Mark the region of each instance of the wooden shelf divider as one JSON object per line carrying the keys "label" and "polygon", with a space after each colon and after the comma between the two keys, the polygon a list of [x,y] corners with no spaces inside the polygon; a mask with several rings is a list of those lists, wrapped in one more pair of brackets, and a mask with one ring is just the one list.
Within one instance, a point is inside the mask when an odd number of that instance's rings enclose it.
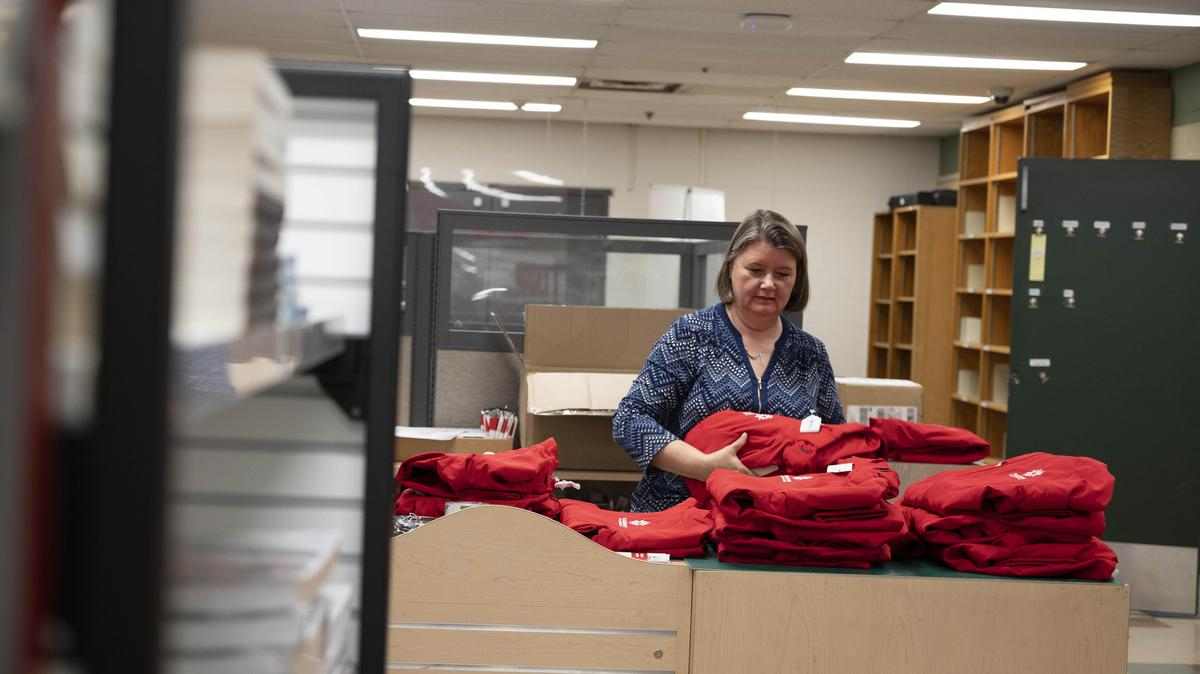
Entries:
{"label": "wooden shelf divider", "polygon": [[[897,208],[887,214],[874,215],[874,236],[867,369],[869,377],[910,379],[922,384],[924,390],[922,419],[936,423],[950,423],[948,353],[953,347],[951,326],[953,295],[944,291],[953,286],[953,267],[942,262],[953,256],[956,232],[954,207],[919,205]],[[982,170],[987,171],[985,158]]]}

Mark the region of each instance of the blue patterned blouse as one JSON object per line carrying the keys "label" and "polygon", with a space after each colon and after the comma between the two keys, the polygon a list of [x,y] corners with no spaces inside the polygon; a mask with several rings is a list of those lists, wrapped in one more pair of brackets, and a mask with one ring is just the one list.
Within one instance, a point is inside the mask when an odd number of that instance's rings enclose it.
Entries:
{"label": "blue patterned blouse", "polygon": [[717,412],[725,410],[751,411],[802,418],[814,411],[826,423],[845,423],[829,358],[822,342],[783,318],[783,330],[760,383],[755,375],[739,334],[730,320],[723,304],[719,303],[677,319],[653,347],[644,366],[613,417],[613,436],[645,473],[632,494],[633,511],[659,511],[683,501],[688,494],[682,477],[653,467],[650,462],[665,445],[684,436],[696,423]]}

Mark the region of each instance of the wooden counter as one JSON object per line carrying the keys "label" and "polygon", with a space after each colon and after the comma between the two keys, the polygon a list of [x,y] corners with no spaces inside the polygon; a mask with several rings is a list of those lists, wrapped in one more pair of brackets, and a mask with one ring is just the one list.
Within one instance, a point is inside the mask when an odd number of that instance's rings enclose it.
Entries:
{"label": "wooden counter", "polygon": [[869,572],[814,570],[749,570],[704,559],[693,565],[693,631],[692,674],[726,674],[734,671],[798,674],[814,673],[963,674],[1124,674],[1127,666],[1129,587],[1113,582],[1031,580],[958,573],[928,562],[893,563]]}
{"label": "wooden counter", "polygon": [[558,671],[653,674],[788,674],[799,673],[844,674],[1120,674],[1126,670],[1129,588],[1118,583],[1012,579],[957,573],[928,562],[895,563],[866,572],[724,565],[712,559],[658,565],[625,558],[540,515],[507,507],[483,506],[449,515],[393,540],[388,664],[404,671],[432,673]]}
{"label": "wooden counter", "polygon": [[623,557],[602,547],[561,524],[537,514],[501,506],[486,506],[460,511],[393,539],[387,663],[407,671],[445,673],[457,665],[470,672],[486,666],[500,672],[532,667],[535,671],[576,669],[687,674],[689,670],[691,609],[691,572],[684,563],[654,564]]}

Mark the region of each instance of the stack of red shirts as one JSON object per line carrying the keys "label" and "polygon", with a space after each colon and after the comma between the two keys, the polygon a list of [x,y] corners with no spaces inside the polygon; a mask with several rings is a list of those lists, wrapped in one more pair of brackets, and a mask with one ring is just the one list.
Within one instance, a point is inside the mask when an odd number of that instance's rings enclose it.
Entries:
{"label": "stack of red shirts", "polygon": [[[877,433],[867,426],[859,424],[822,424],[818,431],[801,433],[801,420],[785,416],[726,410],[709,416],[689,430],[684,441],[706,453],[712,453],[732,443],[745,432],[747,439],[737,456],[750,469],[773,466],[777,469],[773,474],[800,474],[823,471],[830,465],[851,457],[874,457],[880,453],[880,441]],[[688,479],[689,492],[703,504],[707,503],[708,493],[703,482]]]}
{"label": "stack of red shirts", "polygon": [[1006,576],[1059,577],[1104,580],[1110,579],[1118,561],[1112,550],[1098,539],[1105,527],[1104,510],[1111,500],[1115,481],[1103,463],[1090,458],[1062,456],[1039,452],[1015,457],[995,465],[940,473],[909,486],[902,500],[912,527],[931,555],[956,570]]}
{"label": "stack of red shirts", "polygon": [[905,534],[906,526],[901,508],[885,501],[898,493],[899,479],[883,460],[853,458],[845,461],[852,468],[847,472],[754,477],[727,470],[714,471],[706,483],[714,501],[714,536],[720,561],[746,563],[864,568],[891,558],[889,544]]}
{"label": "stack of red shirts", "polygon": [[554,473],[558,466],[556,441],[551,438],[532,446],[496,454],[448,453],[425,453],[413,456],[402,463],[395,479],[397,495],[394,505],[394,513],[436,517],[444,514],[446,503],[452,501],[479,502],[523,508],[557,519],[561,509],[553,494],[555,481]]}
{"label": "stack of red shirts", "polygon": [[713,526],[710,512],[698,507],[695,499],[690,498],[664,511],[631,513],[606,510],[590,503],[568,499],[560,500],[562,510],[560,519],[562,523],[609,549],[620,552],[649,553],[664,553],[674,557],[704,557],[705,543]]}
{"label": "stack of red shirts", "polygon": [[870,427],[880,435],[883,456],[890,460],[897,461],[951,464],[967,464],[989,456],[990,443],[967,430],[942,425],[916,423],[897,419],[885,419],[871,418]]}

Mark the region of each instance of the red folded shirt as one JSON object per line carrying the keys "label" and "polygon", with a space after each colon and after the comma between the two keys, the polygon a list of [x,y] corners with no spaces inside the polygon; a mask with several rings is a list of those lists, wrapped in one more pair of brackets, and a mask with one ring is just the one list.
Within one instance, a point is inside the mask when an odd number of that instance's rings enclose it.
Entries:
{"label": "red folded shirt", "polygon": [[913,520],[912,513],[914,509],[901,505],[899,507],[905,520],[906,525],[903,534],[890,544],[893,559],[917,559],[926,557],[926,550],[927,546],[923,539],[917,534]]}
{"label": "red folded shirt", "polygon": [[999,544],[959,543],[934,552],[946,565],[960,571],[996,575],[1026,577],[1064,577],[1093,580],[1110,580],[1117,565],[1117,557],[1112,550],[1097,538],[1083,543],[1050,543],[1012,544],[1016,541],[1003,541]]}
{"label": "red folded shirt", "polygon": [[[811,433],[800,433],[800,420],[785,416],[726,410],[709,416],[691,429],[684,437],[684,441],[706,453],[714,452],[734,442],[744,432],[748,438],[738,454],[740,460],[749,468],[777,467],[778,473],[799,474],[823,470],[829,465],[850,457],[869,457],[878,455],[880,450],[879,435],[865,425],[857,424],[822,425],[819,431]],[[690,492],[704,504],[706,498],[703,482],[687,480]]]}
{"label": "red folded shirt", "polygon": [[712,519],[709,511],[699,508],[695,499],[688,499],[666,510],[657,512],[632,513],[606,510],[590,503],[562,498],[561,522],[598,543],[614,551],[640,552],[665,552],[679,557],[704,555],[704,543],[712,529]]}
{"label": "red folded shirt", "polygon": [[869,568],[872,563],[886,561],[891,558],[889,549],[886,545],[873,547],[828,545],[801,545],[769,539],[740,539],[719,542],[717,548],[718,560],[728,562],[795,565],[808,566],[833,566],[855,568]]}
{"label": "red folded shirt", "polygon": [[413,456],[402,463],[395,479],[397,487],[415,489],[423,494],[457,500],[518,499],[526,496],[551,494],[554,487],[554,472],[557,468],[557,446],[553,437],[532,446],[496,454],[448,453],[426,453]]}
{"label": "red folded shirt", "polygon": [[780,475],[765,477],[750,476],[728,470],[716,470],[710,476],[706,484],[717,508],[731,519],[736,519],[744,510],[753,509],[793,519],[811,519],[819,516],[828,519],[878,518],[883,500],[894,497],[898,493],[899,479],[883,460],[854,458],[845,461],[853,466],[851,471],[843,473],[813,473],[801,475]]}
{"label": "red folded shirt", "polygon": [[558,500],[551,495],[538,495],[514,499],[492,498],[475,499],[453,498],[425,495],[411,489],[405,489],[396,498],[394,504],[394,515],[412,514],[425,517],[439,517],[445,514],[446,504],[451,501],[476,501],[493,505],[501,505],[525,509],[558,520],[562,509]]}
{"label": "red folded shirt", "polygon": [[921,538],[929,543],[940,545],[950,545],[960,543],[991,543],[1007,537],[1018,536],[1026,543],[1060,542],[1067,543],[1082,543],[1103,534],[1106,522],[1104,512],[1080,513],[1015,513],[1004,515],[992,514],[988,515],[970,514],[940,515],[920,509],[910,509],[908,513],[914,530]]}
{"label": "red folded shirt", "polygon": [[714,540],[725,542],[737,540],[766,538],[795,544],[876,547],[897,541],[907,534],[905,519],[899,505],[885,504],[879,516],[872,519],[834,522],[808,519],[794,520],[752,510],[742,512],[736,519],[732,519],[718,509],[713,512],[715,524],[713,535]]}
{"label": "red folded shirt", "polygon": [[846,560],[842,561],[823,561],[812,559],[792,559],[775,557],[758,557],[751,555],[743,555],[727,551],[722,553],[718,545],[718,560],[725,563],[779,566],[814,567],[829,568],[860,569],[864,570],[872,568],[872,562]]}
{"label": "red folded shirt", "polygon": [[1063,456],[1038,452],[1015,457],[994,465],[943,472],[924,479],[908,487],[903,498],[904,505],[940,514],[975,513],[1023,513],[1047,511],[1060,512],[1071,511],[1084,513],[1102,511],[1111,500],[1115,480],[1102,462],[1086,457]]}
{"label": "red folded shirt", "polygon": [[889,460],[949,464],[968,464],[988,456],[991,444],[975,434],[963,429],[939,425],[910,422],[898,419],[887,419],[871,418],[870,427],[880,435],[883,453]]}

